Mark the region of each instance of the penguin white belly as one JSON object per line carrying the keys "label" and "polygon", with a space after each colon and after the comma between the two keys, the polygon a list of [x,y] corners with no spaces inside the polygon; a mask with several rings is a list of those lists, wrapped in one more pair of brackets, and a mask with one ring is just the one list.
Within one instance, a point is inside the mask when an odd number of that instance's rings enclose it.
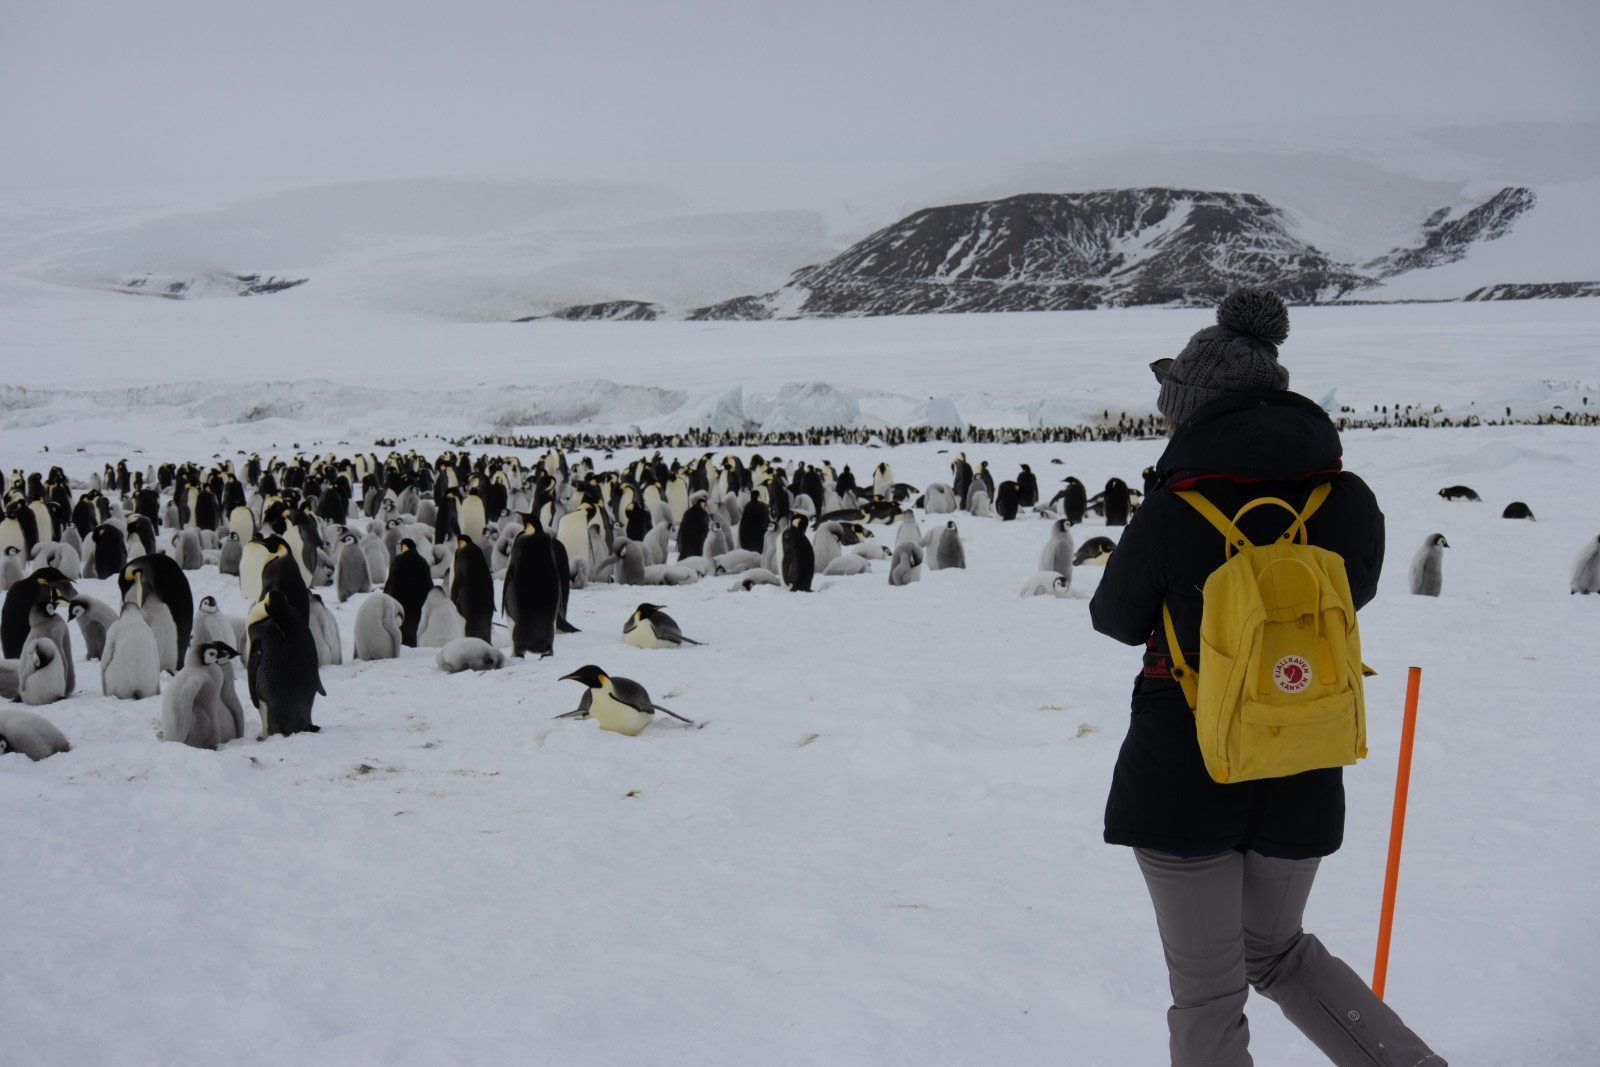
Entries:
{"label": "penguin white belly", "polygon": [[592,690],[590,713],[601,729],[632,736],[638,734],[651,722],[653,715],[639,710],[614,698],[610,693],[602,689]]}
{"label": "penguin white belly", "polygon": [[662,640],[657,634],[653,623],[648,619],[635,621],[631,628],[624,631],[622,638],[624,643],[644,649],[648,649],[668,647],[671,643]]}

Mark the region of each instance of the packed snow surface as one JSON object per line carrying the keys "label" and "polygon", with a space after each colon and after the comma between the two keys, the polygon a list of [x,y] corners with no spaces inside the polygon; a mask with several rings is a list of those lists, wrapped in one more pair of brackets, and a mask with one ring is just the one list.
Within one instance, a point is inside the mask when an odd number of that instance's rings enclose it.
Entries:
{"label": "packed snow surface", "polygon": [[[1017,596],[1047,538],[1048,520],[1029,513],[1010,523],[958,513],[957,521],[969,566],[890,588],[884,560],[863,576],[819,578],[814,594],[731,590],[728,576],[657,590],[594,585],[578,590],[553,658],[446,676],[425,648],[391,661],[350,662],[357,597],[335,608],[347,661],[324,669],[316,735],[237,740],[212,753],[157,741],[160,701],[107,699],[78,641],[78,691],[41,711],[68,735],[74,750],[40,762],[0,755],[6,933],[0,940],[0,1017],[7,1063],[1130,1064],[1163,1060],[1168,989],[1149,902],[1129,851],[1101,843],[1101,814],[1140,652],[1093,633],[1086,608],[1099,572],[1078,567],[1069,598]],[[722,420],[750,425],[1058,424],[1153,411],[1148,360],[1176,353],[1208,313],[1159,310],[759,324],[445,324],[318,304],[309,286],[266,298],[182,303],[61,289],[11,278],[0,287],[0,470],[64,468],[80,484],[105,464],[386,451],[378,437],[436,456],[450,437],[477,432],[678,430]],[[1364,975],[1372,968],[1407,667],[1424,672],[1387,998],[1453,1064],[1588,1063],[1599,1043],[1600,943],[1593,914],[1600,790],[1594,774],[1600,597],[1568,595],[1573,556],[1600,532],[1600,428],[1489,426],[1346,431],[1346,463],[1372,484],[1388,518],[1389,556],[1378,599],[1362,613],[1371,757],[1347,773],[1346,846],[1323,864],[1305,923]],[[1600,405],[1600,301],[1298,309],[1282,357],[1299,392],[1368,414],[1374,404],[1527,419]],[[863,480],[880,461],[915,486],[946,478],[956,449],[1006,479],[1030,463],[1048,497],[1069,473],[1094,490],[1114,475],[1137,485],[1161,440],[1069,444],[743,447],[736,453],[847,465]],[[582,687],[559,676],[590,662],[635,681],[702,730],[661,721],[628,738],[554,716],[575,707]],[[663,604],[701,647],[644,651],[621,643],[621,623],[642,600]],[[1248,1007],[1260,1063],[1324,1062],[1264,999]],[[1434,531],[1449,537],[1440,598],[1410,596],[1404,561]],[[209,566],[189,574],[194,591],[243,616],[238,584]],[[1483,503],[1444,502],[1440,487],[1472,485]],[[1537,522],[1501,519],[1510,500],[1529,503]],[[115,582],[84,580],[80,590],[114,603]],[[639,455],[575,451],[610,469]],[[1120,533],[1091,519],[1075,537]]]}

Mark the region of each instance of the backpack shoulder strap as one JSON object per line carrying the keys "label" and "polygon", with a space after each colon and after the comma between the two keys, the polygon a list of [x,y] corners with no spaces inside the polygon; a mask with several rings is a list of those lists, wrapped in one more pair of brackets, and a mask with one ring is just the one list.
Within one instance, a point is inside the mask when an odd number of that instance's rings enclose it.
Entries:
{"label": "backpack shoulder strap", "polygon": [[1202,494],[1195,490],[1182,490],[1175,494],[1196,510],[1221,533],[1229,545],[1225,551],[1227,555],[1250,544],[1234,523],[1221,510]]}
{"label": "backpack shoulder strap", "polygon": [[1163,601],[1162,610],[1163,622],[1171,659],[1171,675],[1178,682],[1190,709],[1194,710],[1197,706],[1198,686],[1198,678],[1196,672],[1190,668],[1183,656],[1168,605]]}

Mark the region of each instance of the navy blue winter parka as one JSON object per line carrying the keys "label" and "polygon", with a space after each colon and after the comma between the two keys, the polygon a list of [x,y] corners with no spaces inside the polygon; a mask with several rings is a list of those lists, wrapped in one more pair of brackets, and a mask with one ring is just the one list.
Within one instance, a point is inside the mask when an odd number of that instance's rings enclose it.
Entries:
{"label": "navy blue winter parka", "polygon": [[[1359,477],[1341,470],[1342,450],[1337,431],[1324,411],[1305,397],[1278,389],[1229,394],[1203,406],[1177,430],[1157,465],[1158,484],[1126,526],[1089,606],[1094,629],[1127,644],[1147,646],[1143,669],[1135,680],[1129,729],[1119,753],[1105,813],[1105,841],[1193,856],[1246,848],[1274,857],[1303,858],[1331,854],[1343,842],[1344,802],[1341,768],[1317,770],[1283,778],[1227,784],[1214,783],[1204,768],[1191,711],[1170,672],[1170,657],[1161,617],[1162,602],[1169,605],[1186,660],[1196,663],[1202,587],[1209,573],[1225,561],[1224,539],[1175,489],[1197,489],[1230,516],[1253,497],[1278,496],[1299,508],[1316,484],[1332,482],[1330,496],[1307,524],[1311,543],[1338,553],[1343,559],[1357,609],[1374,597],[1384,554],[1384,520],[1371,491]],[[1258,545],[1278,538],[1290,523],[1282,508],[1255,508],[1240,521],[1241,530]]]}

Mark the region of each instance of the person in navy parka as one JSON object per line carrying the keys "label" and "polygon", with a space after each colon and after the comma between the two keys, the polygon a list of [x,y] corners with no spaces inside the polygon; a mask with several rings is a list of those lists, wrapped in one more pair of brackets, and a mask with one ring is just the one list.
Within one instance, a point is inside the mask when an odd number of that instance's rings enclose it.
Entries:
{"label": "person in navy parka", "polygon": [[[1250,987],[1272,1000],[1334,1063],[1441,1067],[1444,1063],[1347,965],[1301,928],[1301,917],[1320,859],[1340,848],[1345,811],[1341,768],[1316,770],[1282,778],[1224,784],[1212,781],[1203,764],[1192,714],[1172,673],[1160,610],[1167,603],[1187,662],[1197,662],[1202,586],[1226,555],[1223,537],[1175,491],[1197,489],[1231,517],[1251,498],[1275,495],[1301,508],[1313,487],[1331,481],[1330,496],[1307,523],[1309,542],[1340,554],[1357,608],[1374,598],[1384,555],[1384,520],[1372,492],[1358,476],[1342,470],[1339,434],[1322,408],[1291,391],[1276,348],[1288,336],[1288,309],[1270,289],[1240,289],[1220,302],[1217,325],[1200,331],[1164,370],[1157,405],[1173,426],[1171,439],[1157,466],[1157,484],[1124,531],[1089,606],[1095,629],[1127,644],[1145,646],[1144,665],[1134,684],[1130,725],[1116,763],[1105,815],[1105,841],[1132,847],[1151,894],[1169,971],[1174,1004],[1167,1013],[1172,1064],[1249,1065],[1248,1026],[1243,1009]],[[1241,519],[1241,530],[1258,545],[1278,538],[1290,521],[1281,508],[1256,508]]]}

